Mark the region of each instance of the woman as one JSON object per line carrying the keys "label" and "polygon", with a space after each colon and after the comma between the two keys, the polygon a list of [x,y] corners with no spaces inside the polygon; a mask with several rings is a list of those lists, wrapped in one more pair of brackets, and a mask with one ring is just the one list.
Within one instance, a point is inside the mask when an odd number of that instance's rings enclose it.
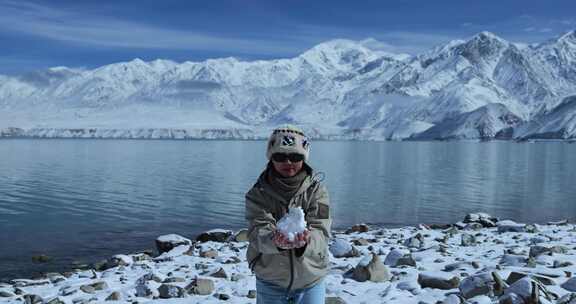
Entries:
{"label": "woman", "polygon": [[[324,278],[328,271],[329,259],[327,245],[329,240],[331,221],[327,191],[319,181],[313,178],[312,169],[307,163],[310,146],[309,142],[303,131],[294,126],[286,125],[274,130],[270,137],[267,147],[267,156],[269,163],[256,182],[246,195],[246,218],[249,223],[249,246],[247,252],[247,259],[250,267],[256,275],[257,304],[289,303],[323,304],[325,296]],[[290,240],[276,229],[276,223],[293,207],[301,207],[305,214],[307,229]]]}

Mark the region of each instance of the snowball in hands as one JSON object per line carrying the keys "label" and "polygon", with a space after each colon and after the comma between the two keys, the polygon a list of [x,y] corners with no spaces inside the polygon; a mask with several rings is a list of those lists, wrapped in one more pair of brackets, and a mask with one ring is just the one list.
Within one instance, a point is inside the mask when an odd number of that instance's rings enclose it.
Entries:
{"label": "snowball in hands", "polygon": [[306,223],[304,213],[301,207],[295,208],[289,208],[289,212],[282,218],[278,221],[277,226],[278,230],[285,236],[287,237],[289,241],[294,241],[295,236],[299,233],[303,232],[306,228]]}

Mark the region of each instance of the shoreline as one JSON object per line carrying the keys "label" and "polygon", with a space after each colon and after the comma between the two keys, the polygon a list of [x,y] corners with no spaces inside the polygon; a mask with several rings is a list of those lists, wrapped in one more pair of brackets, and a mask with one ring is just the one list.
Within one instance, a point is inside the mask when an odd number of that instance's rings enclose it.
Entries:
{"label": "shoreline", "polygon": [[[377,227],[364,224],[355,225],[344,231],[333,231],[330,248],[330,272],[326,279],[327,295],[334,303],[357,303],[361,299],[370,303],[384,300],[388,303],[461,303],[462,298],[471,303],[524,303],[537,296],[541,303],[560,303],[559,298],[576,296],[576,225],[567,221],[550,222],[546,224],[524,224],[506,220],[500,220],[483,213],[468,214],[463,221],[453,224],[437,224],[390,228]],[[96,263],[94,268],[62,273],[49,273],[42,279],[15,279],[8,283],[0,283],[0,303],[86,303],[112,300],[123,303],[219,303],[223,301],[247,303],[255,302],[255,279],[249,269],[244,256],[247,245],[245,229],[236,232],[220,229],[214,229],[201,234],[193,241],[178,235],[171,234],[158,237],[156,241],[158,253],[118,254],[100,263]]]}
{"label": "shoreline", "polygon": [[[87,139],[110,140],[172,140],[183,141],[206,140],[223,140],[264,141],[268,139],[268,128],[263,129],[245,128],[115,128],[95,128],[91,127],[83,128],[57,128],[53,127],[37,128],[0,127],[0,139]],[[367,129],[359,132],[349,129],[344,129],[331,132],[320,133],[316,129],[309,138],[316,141],[363,141],[386,142],[476,142],[480,143],[493,142],[531,143],[548,142],[576,143],[576,136],[568,137],[533,134],[522,137],[463,137],[415,138],[411,137],[399,138],[389,138],[373,135],[374,129]]]}

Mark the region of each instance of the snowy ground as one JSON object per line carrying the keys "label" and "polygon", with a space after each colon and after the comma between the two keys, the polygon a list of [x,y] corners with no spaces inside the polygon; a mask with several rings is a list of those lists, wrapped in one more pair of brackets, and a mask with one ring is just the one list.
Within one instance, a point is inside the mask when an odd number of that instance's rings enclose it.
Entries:
{"label": "snowy ground", "polygon": [[[334,232],[331,248],[331,269],[327,279],[327,303],[576,303],[576,278],[571,276],[576,270],[576,225],[562,221],[545,225],[528,225],[494,219],[487,215],[468,215],[465,220],[454,225],[409,227],[390,229],[357,225],[344,232]],[[255,280],[244,258],[247,245],[245,231],[234,234],[224,230],[213,230],[199,236],[195,242],[176,235],[163,236],[157,240],[157,246],[169,251],[155,257],[146,254],[118,255],[101,264],[95,265],[98,270],[91,269],[61,274],[53,273],[40,280],[14,280],[9,284],[0,285],[0,303],[93,303],[115,300],[119,303],[255,303]]]}

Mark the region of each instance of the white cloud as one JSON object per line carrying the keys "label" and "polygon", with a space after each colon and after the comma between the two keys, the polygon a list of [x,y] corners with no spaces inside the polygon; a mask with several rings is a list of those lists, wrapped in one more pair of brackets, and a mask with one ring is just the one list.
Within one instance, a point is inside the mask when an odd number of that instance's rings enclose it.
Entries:
{"label": "white cloud", "polygon": [[244,39],[186,30],[182,30],[159,27],[110,17],[102,17],[82,14],[71,11],[59,10],[35,4],[9,1],[0,2],[0,31],[30,35],[46,39],[54,40],[77,45],[128,48],[169,49],[194,50],[210,50],[231,51],[251,53],[255,52],[273,54],[282,54],[291,53],[300,50],[292,44],[279,40]]}

